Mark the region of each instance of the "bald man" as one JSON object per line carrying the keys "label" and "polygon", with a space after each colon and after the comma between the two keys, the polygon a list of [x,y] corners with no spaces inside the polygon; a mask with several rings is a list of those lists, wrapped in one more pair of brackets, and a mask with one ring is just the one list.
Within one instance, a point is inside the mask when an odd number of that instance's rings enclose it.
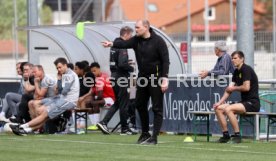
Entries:
{"label": "bald man", "polygon": [[[145,20],[138,20],[135,25],[135,29],[136,35],[128,40],[117,40],[113,42],[104,41],[103,44],[104,47],[126,48],[132,48],[135,52],[137,62],[139,71],[137,80],[136,107],[138,111],[140,117],[142,129],[142,133],[137,142],[138,144],[142,144],[153,145],[157,144],[157,137],[159,134],[162,125],[163,119],[163,96],[168,87],[168,81],[169,61],[169,57],[168,48],[165,42],[160,36],[156,34],[150,26],[149,21]],[[154,122],[153,132],[151,136],[149,133],[149,124],[148,103],[150,97],[152,101],[152,108],[154,115]]]}

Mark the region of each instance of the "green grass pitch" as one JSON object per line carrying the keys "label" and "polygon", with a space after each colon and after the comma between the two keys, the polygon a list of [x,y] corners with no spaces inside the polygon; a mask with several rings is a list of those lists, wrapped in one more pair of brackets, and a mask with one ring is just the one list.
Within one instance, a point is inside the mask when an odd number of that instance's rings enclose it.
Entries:
{"label": "green grass pitch", "polygon": [[139,135],[129,136],[121,136],[116,134],[108,135],[103,135],[99,132],[80,135],[30,135],[23,137],[5,134],[0,134],[0,161],[89,161],[93,160],[98,161],[128,161],[132,160],[137,161],[232,161],[236,160],[243,161],[276,161],[276,142],[269,142],[269,143],[262,141],[257,142],[250,139],[244,139],[242,144],[221,144],[213,142],[217,139],[217,137],[212,137],[210,142],[206,142],[206,137],[202,136],[198,137],[198,141],[191,143],[184,143],[183,139],[187,136],[183,135],[163,135],[159,136],[159,144],[155,146],[138,145],[135,143]]}

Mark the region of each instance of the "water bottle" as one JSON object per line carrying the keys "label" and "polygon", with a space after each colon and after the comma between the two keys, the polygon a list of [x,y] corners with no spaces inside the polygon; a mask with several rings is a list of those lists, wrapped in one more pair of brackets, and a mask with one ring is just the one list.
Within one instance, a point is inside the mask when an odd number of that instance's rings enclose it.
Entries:
{"label": "water bottle", "polygon": [[262,113],[266,112],[264,108],[262,107],[260,107],[260,111],[258,111]]}

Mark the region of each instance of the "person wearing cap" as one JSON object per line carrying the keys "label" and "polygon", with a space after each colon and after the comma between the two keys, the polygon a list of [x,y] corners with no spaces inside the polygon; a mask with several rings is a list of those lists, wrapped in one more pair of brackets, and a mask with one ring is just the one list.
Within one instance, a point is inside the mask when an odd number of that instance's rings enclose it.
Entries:
{"label": "person wearing cap", "polygon": [[204,78],[208,76],[215,75],[213,76],[223,75],[227,75],[234,72],[235,69],[233,65],[231,60],[231,56],[226,52],[227,50],[226,42],[221,40],[216,42],[215,41],[215,45],[214,49],[216,56],[218,56],[217,62],[216,63],[213,69],[209,71],[208,70],[204,70],[199,73],[199,76],[202,78]]}

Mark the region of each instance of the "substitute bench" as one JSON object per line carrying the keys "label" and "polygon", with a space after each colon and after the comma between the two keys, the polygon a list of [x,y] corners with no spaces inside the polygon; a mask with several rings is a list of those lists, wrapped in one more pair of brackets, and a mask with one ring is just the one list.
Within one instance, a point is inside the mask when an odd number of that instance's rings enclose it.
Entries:
{"label": "substitute bench", "polygon": [[[85,134],[87,133],[88,121],[88,115],[90,111],[91,113],[92,108],[76,108],[74,109],[75,117],[74,119],[75,123],[75,133],[77,133],[77,120],[82,118],[83,119],[85,120]],[[104,116],[101,115],[105,115],[105,111],[110,109],[110,106],[102,106],[104,107],[100,107],[100,119],[104,117]],[[116,129],[119,125],[119,122],[114,129],[113,128],[112,132],[116,130]]]}
{"label": "substitute bench", "polygon": [[88,124],[87,120],[88,122],[87,118],[88,120],[88,113],[93,109],[89,108],[76,108],[74,109],[75,117],[75,121],[74,119],[75,125],[75,132],[77,135],[77,120],[83,118],[85,121],[85,135],[87,132],[87,128]]}
{"label": "substitute bench", "polygon": [[[239,120],[241,136],[242,134],[242,124],[246,122],[248,122],[253,128],[253,136],[255,140],[259,140],[260,138],[260,134],[259,136],[260,130],[259,132],[260,126],[260,117],[264,117],[268,119],[267,128],[267,141],[269,141],[269,132],[270,126],[272,126],[275,122],[276,124],[276,113],[260,112],[247,112],[244,114],[240,114],[240,120]],[[209,143],[210,131],[210,121],[211,115],[213,115],[216,113],[213,111],[189,111],[187,112],[194,115],[192,122],[193,130],[193,131],[195,138],[196,141],[197,131],[195,126],[206,124],[207,132],[207,140]],[[200,118],[201,116],[201,120]]]}

